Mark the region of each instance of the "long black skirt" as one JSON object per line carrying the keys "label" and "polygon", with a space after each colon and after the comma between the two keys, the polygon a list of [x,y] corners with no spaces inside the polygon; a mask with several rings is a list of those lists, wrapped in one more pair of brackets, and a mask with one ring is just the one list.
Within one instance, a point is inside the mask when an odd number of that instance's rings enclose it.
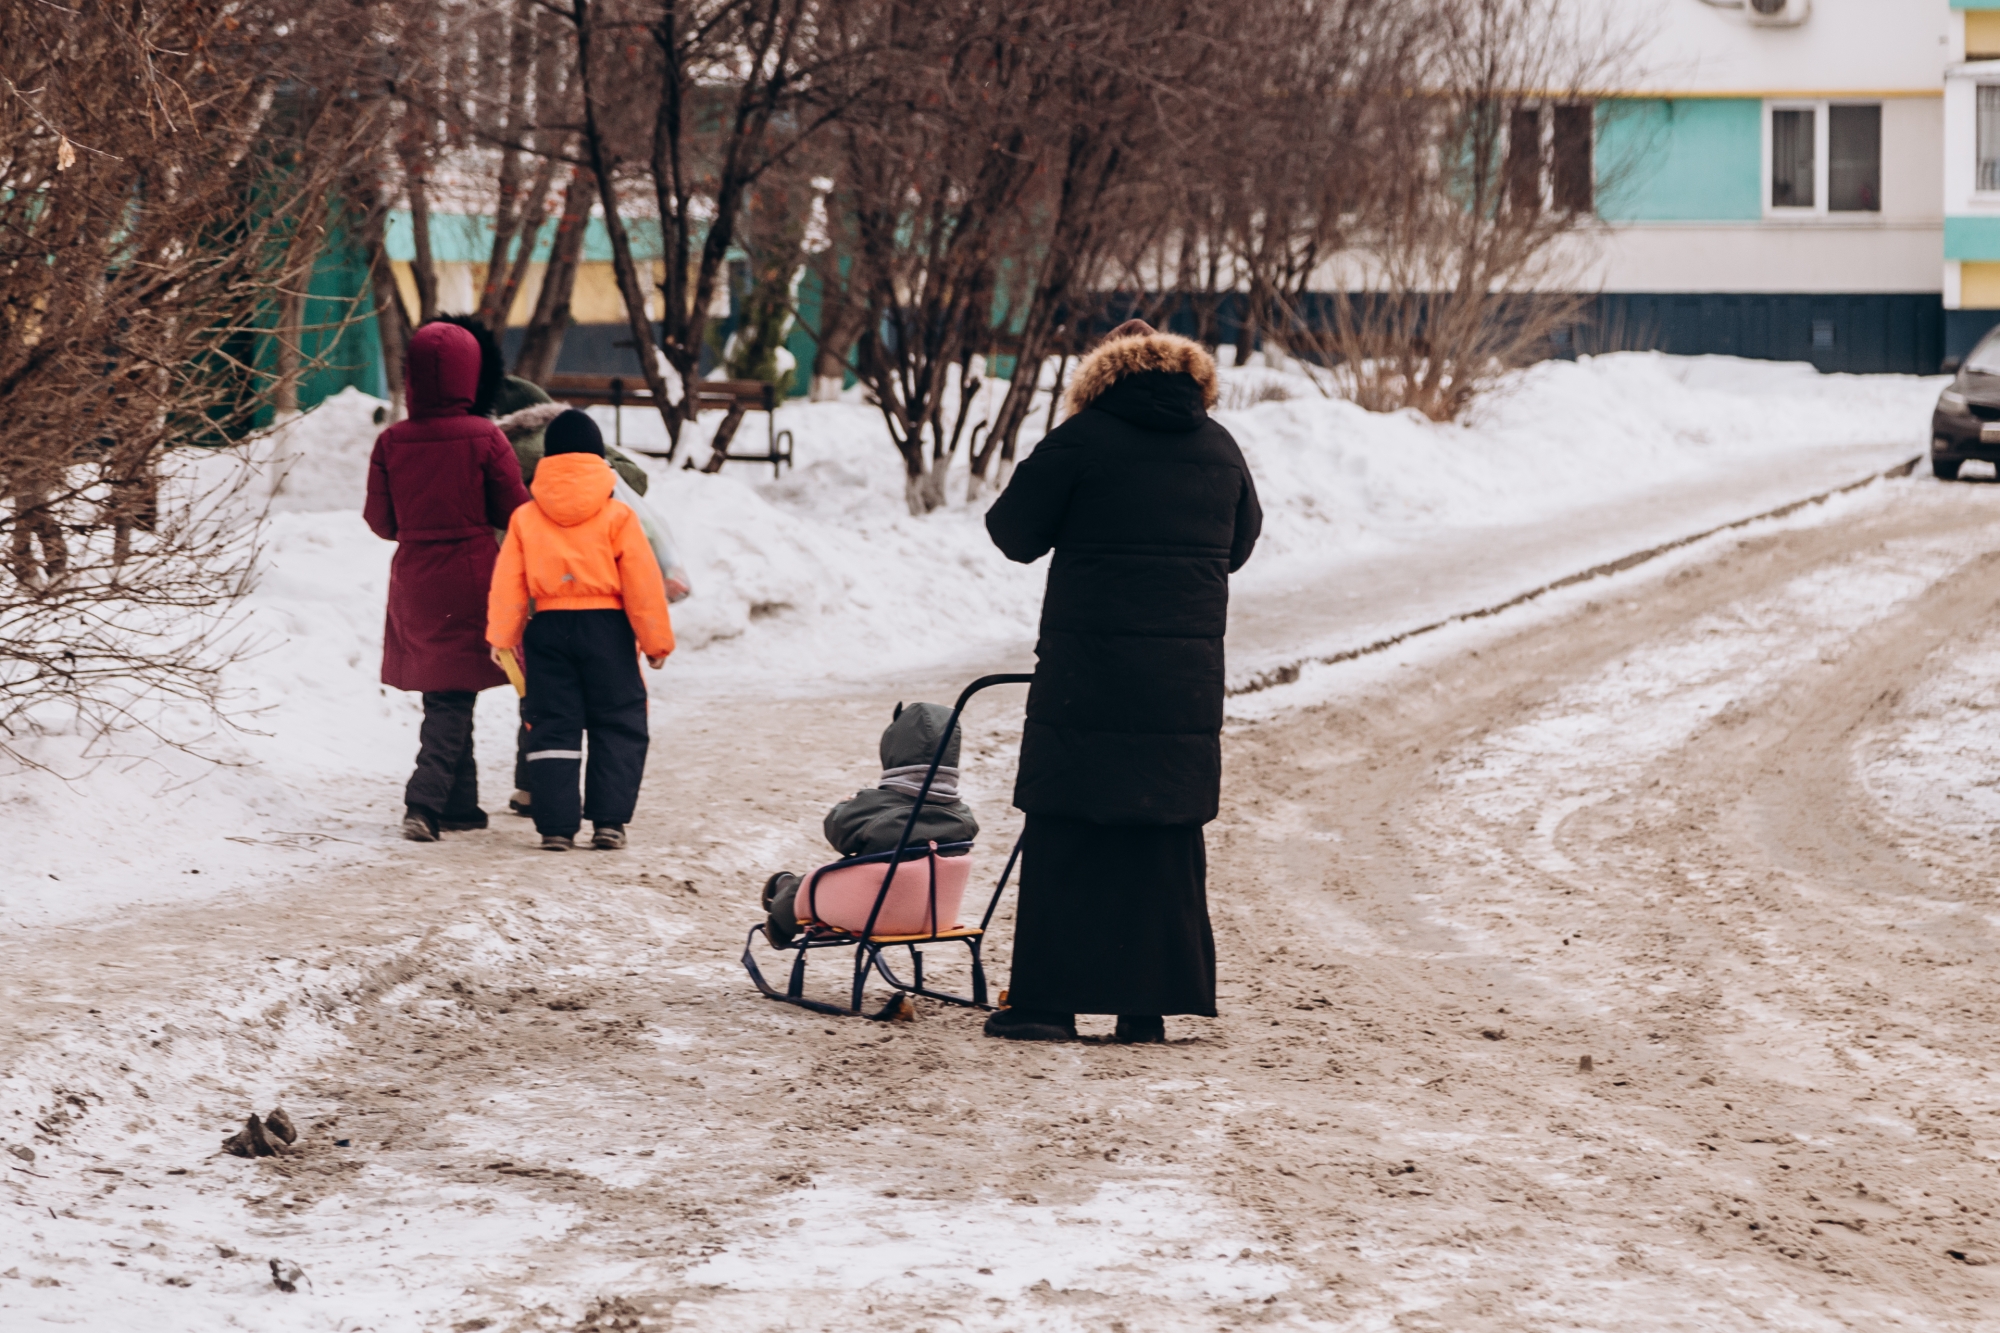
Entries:
{"label": "long black skirt", "polygon": [[1026,816],[1009,1003],[1016,1007],[1063,1013],[1146,1015],[1215,1015],[1215,968],[1213,940],[1207,911],[1205,846],[1202,827],[1110,825],[1033,813]]}

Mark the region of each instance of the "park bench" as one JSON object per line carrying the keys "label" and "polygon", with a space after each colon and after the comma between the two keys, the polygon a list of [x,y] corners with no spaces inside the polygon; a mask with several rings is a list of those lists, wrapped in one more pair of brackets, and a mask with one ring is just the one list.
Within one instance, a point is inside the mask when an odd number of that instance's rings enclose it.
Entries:
{"label": "park bench", "polygon": [[[793,433],[775,428],[775,411],[779,401],[775,384],[756,380],[704,380],[696,382],[697,411],[721,410],[727,414],[715,433],[705,472],[719,472],[728,461],[770,463],[776,477],[793,464]],[[642,378],[587,374],[554,374],[544,387],[556,399],[572,403],[606,404],[618,408],[625,406],[655,406],[654,398]],[[765,411],[768,420],[767,449],[764,453],[734,453],[729,448],[747,410]],[[646,456],[672,460],[675,450],[633,450]],[[617,446],[622,449],[622,421],[617,428]],[[695,467],[691,457],[684,466]]]}

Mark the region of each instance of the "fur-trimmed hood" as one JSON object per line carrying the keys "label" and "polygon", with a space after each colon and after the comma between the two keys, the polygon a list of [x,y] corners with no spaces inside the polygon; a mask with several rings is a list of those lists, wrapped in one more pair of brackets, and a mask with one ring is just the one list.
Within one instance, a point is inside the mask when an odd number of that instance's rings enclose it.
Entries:
{"label": "fur-trimmed hood", "polygon": [[568,404],[557,402],[541,402],[532,404],[497,419],[495,423],[512,442],[545,429],[557,416],[570,409]]}
{"label": "fur-trimmed hood", "polygon": [[1123,378],[1146,372],[1190,375],[1199,387],[1203,409],[1213,410],[1218,398],[1218,376],[1213,358],[1198,342],[1170,333],[1155,332],[1147,335],[1111,338],[1087,355],[1072,379],[1065,398],[1068,415],[1075,415],[1093,404]]}

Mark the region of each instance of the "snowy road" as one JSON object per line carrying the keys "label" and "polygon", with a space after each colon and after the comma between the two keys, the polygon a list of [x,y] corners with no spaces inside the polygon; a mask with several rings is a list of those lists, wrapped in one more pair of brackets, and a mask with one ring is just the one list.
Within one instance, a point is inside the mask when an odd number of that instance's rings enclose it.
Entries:
{"label": "snowy road", "polygon": [[[1224,1017],[1171,1021],[1169,1048],[1017,1047],[980,1040],[975,1016],[929,1008],[911,1026],[824,1021],[752,999],[734,959],[767,869],[810,862],[824,804],[852,783],[897,689],[844,699],[684,697],[668,709],[631,856],[535,857],[519,824],[215,903],[154,909],[0,945],[0,1067],[8,1071],[0,1139],[36,1155],[0,1157],[0,1316],[147,1329],[1436,1329],[2000,1329],[2000,1101],[1992,827],[2000,809],[2000,486],[1885,484],[1820,510],[1260,695],[1227,740],[1226,808],[1210,839]],[[975,716],[966,785],[987,816],[1001,815],[1019,711],[1003,696]],[[214,1151],[233,1120],[278,1103],[308,1128],[298,1156],[250,1163]],[[1344,628],[1296,610],[1251,609],[1274,645]],[[264,1262],[298,1262],[311,1286],[276,1292]]]}

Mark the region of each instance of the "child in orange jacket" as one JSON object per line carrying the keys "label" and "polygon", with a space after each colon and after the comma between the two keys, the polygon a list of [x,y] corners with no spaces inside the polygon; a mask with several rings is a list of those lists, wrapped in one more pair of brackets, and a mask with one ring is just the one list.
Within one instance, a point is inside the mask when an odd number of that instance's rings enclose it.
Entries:
{"label": "child in orange jacket", "polygon": [[[571,409],[550,422],[529,502],[514,510],[490,588],[486,638],[494,650],[523,649],[530,808],[544,850],[570,851],[585,816],[593,822],[593,848],[622,850],[638,794],[648,743],[646,691],[638,669],[639,652],[657,670],[675,646],[663,577],[636,513],[612,496],[617,476],[606,463],[601,435],[592,418]],[[584,766],[583,733],[590,737],[588,766]],[[579,803],[579,770],[586,788]]]}

